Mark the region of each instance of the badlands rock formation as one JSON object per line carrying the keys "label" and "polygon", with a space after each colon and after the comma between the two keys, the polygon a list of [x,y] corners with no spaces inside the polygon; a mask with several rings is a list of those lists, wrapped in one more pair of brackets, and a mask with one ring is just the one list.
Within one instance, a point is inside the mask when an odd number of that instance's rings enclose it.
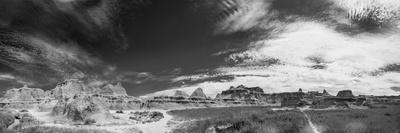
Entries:
{"label": "badlands rock formation", "polygon": [[7,90],[4,95],[3,100],[6,100],[11,102],[14,101],[32,101],[36,99],[43,99],[46,97],[46,93],[42,89],[36,88],[30,88],[26,85],[21,88],[15,88]]}
{"label": "badlands rock formation", "polygon": [[203,88],[197,88],[190,96],[190,98],[197,98],[206,99],[207,97],[204,93],[202,89]]}
{"label": "badlands rock formation", "polygon": [[174,97],[189,97],[189,95],[185,92],[180,90],[176,90],[178,91],[175,91]]}
{"label": "badlands rock formation", "polygon": [[74,96],[77,94],[81,95],[84,94],[92,95],[93,94],[97,94],[115,96],[127,96],[126,90],[125,89],[122,85],[121,83],[117,83],[116,85],[108,84],[101,88],[91,87],[86,86],[83,82],[77,79],[70,79],[65,81],[58,84],[57,84],[56,88],[52,90],[52,94],[56,99],[65,98],[69,98]]}
{"label": "badlands rock formation", "polygon": [[226,99],[237,99],[254,98],[260,98],[264,92],[261,87],[246,87],[242,85],[240,85],[236,87],[231,86],[228,90],[224,91],[223,90],[221,94],[217,94],[218,99],[219,98]]}
{"label": "badlands rock formation", "polygon": [[337,95],[337,97],[342,97],[351,98],[355,96],[353,95],[351,90],[341,90],[343,91],[339,91]]}
{"label": "badlands rock formation", "polygon": [[69,120],[76,121],[84,121],[88,120],[103,121],[111,117],[111,116],[108,109],[106,104],[102,99],[90,96],[76,96],[71,99],[66,101],[60,100],[57,104],[53,109],[52,114],[55,115],[61,115],[66,116]]}
{"label": "badlands rock formation", "polygon": [[89,92],[90,90],[85,86],[83,82],[77,79],[69,79],[57,84],[57,86],[52,90],[52,94],[54,98],[58,99],[65,98],[69,98],[75,96],[76,94],[95,93],[93,92]]}
{"label": "badlands rock formation", "polygon": [[100,94],[106,95],[121,96],[128,96],[125,89],[119,81],[116,85],[108,84],[103,87]]}

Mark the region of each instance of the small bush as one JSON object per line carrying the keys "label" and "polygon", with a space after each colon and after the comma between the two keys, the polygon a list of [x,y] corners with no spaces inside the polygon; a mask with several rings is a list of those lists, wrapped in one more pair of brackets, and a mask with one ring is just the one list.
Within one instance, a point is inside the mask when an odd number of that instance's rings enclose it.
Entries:
{"label": "small bush", "polygon": [[121,110],[117,111],[115,112],[117,113],[121,113],[121,114],[125,113]]}
{"label": "small bush", "polygon": [[85,125],[90,125],[95,123],[97,122],[93,119],[86,119],[84,122]]}

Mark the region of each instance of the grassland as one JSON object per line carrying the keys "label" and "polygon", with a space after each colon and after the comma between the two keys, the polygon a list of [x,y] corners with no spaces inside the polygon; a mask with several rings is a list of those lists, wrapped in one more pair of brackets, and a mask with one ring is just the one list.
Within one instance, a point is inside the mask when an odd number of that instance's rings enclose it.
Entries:
{"label": "grassland", "polygon": [[173,130],[174,133],[203,133],[208,131],[214,127],[214,131],[228,133],[267,133],[271,132],[298,133],[309,133],[309,130],[306,119],[302,113],[298,111],[272,111],[271,109],[264,107],[228,107],[226,108],[216,108],[194,109],[182,110],[170,111],[169,113],[174,116],[176,120],[180,120],[187,121],[196,120],[185,126]]}
{"label": "grassland", "polygon": [[[212,108],[194,109],[169,111],[169,113],[175,117],[175,120],[184,121],[182,125],[173,130],[173,132],[178,133],[188,132],[193,133],[203,133],[213,128],[215,132],[230,133],[308,133],[312,133],[312,132],[303,113],[297,110],[275,111],[265,107],[232,107],[228,108]],[[311,120],[318,128],[323,133],[400,133],[400,106],[387,106],[387,108],[359,109],[324,110],[309,110],[305,111],[309,116]],[[215,127],[225,127],[219,129]]]}
{"label": "grassland", "polygon": [[14,130],[0,129],[0,132],[3,133],[113,133],[111,132],[106,131],[102,130],[86,129],[74,129],[68,128],[50,127],[46,127],[36,126],[38,127],[33,127],[20,130]]}
{"label": "grassland", "polygon": [[387,108],[379,108],[359,110],[354,109],[352,110],[334,110],[314,111],[316,110],[310,111],[305,111],[309,115],[313,123],[317,125],[323,133],[400,133],[400,106],[387,106]]}
{"label": "grassland", "polygon": [[[10,125],[14,123],[15,119],[15,114],[8,110],[0,110],[0,133],[112,133],[107,131],[102,130],[84,129],[61,128],[57,127],[52,127],[34,126],[35,121],[34,121],[27,115],[22,115],[22,117],[19,121],[21,122],[12,130],[6,128],[10,126]],[[31,126],[33,127],[23,128],[23,129],[20,127],[24,127],[27,126]]]}

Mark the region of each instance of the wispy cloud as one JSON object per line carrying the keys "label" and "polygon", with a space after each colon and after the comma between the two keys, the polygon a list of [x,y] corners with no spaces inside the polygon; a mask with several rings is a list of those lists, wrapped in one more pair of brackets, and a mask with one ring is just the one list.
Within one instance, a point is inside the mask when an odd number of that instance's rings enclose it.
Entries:
{"label": "wispy cloud", "polygon": [[[357,94],[390,95],[400,94],[391,88],[400,85],[398,69],[391,67],[391,71],[385,71],[376,76],[376,72],[400,62],[400,41],[399,30],[395,27],[391,28],[375,26],[381,32],[372,32],[361,23],[354,23],[350,14],[354,10],[374,6],[393,12],[399,12],[399,1],[376,2],[370,1],[363,5],[354,4],[361,0],[348,1],[332,0],[325,4],[315,1],[308,7],[304,5],[304,9],[298,9],[290,5],[290,0],[282,1],[256,1],[245,4],[253,8],[243,12],[238,12],[221,23],[222,33],[228,34],[232,32],[253,30],[255,29],[265,31],[265,34],[272,34],[273,37],[261,34],[259,38],[248,44],[247,50],[230,54],[227,58],[228,63],[233,63],[233,65],[220,67],[215,69],[216,75],[196,75],[176,78],[176,80],[184,80],[188,79],[199,80],[216,76],[235,75],[233,80],[225,81],[208,81],[186,86],[176,87],[171,90],[164,91],[154,94],[168,94],[176,90],[184,90],[189,92],[198,87],[204,88],[206,94],[213,95],[232,86],[243,84],[247,86],[260,86],[267,92],[273,92],[294,91],[300,88],[307,90],[321,90],[325,89],[334,94],[341,89],[351,89]],[[393,20],[392,16],[385,16],[385,14],[371,14],[377,18],[369,21],[379,21],[389,19]],[[316,10],[324,12],[318,15],[309,14]],[[396,25],[400,22],[394,18]],[[370,10],[360,10],[361,13],[365,12]],[[264,75],[262,76],[250,76],[252,75]],[[351,32],[356,34],[346,33]]]}
{"label": "wispy cloud", "polygon": [[127,49],[127,44],[125,38],[118,26],[116,25],[114,16],[118,14],[116,1],[98,0],[100,1],[71,0],[33,1],[0,1],[3,13],[0,13],[0,37],[2,41],[0,43],[0,64],[14,70],[11,73],[17,77],[21,77],[9,81],[14,82],[25,81],[21,79],[31,79],[30,84],[34,84],[38,86],[44,86],[56,83],[69,78],[93,78],[97,80],[108,80],[117,76],[112,74],[102,73],[105,71],[117,73],[116,67],[103,61],[97,52],[101,48],[107,47],[109,51],[116,51],[120,49]]}

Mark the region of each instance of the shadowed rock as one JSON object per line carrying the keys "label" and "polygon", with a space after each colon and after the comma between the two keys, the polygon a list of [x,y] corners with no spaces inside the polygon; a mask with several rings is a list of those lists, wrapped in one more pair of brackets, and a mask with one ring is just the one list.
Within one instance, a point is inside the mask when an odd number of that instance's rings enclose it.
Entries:
{"label": "shadowed rock", "polygon": [[189,97],[189,96],[186,92],[179,90],[175,91],[175,92],[174,96],[177,97]]}
{"label": "shadowed rock", "polygon": [[354,95],[353,95],[351,90],[343,90],[338,92],[337,97],[354,97]]}
{"label": "shadowed rock", "polygon": [[246,87],[242,85],[240,85],[236,87],[231,86],[230,89],[226,90],[227,91],[222,91],[220,98],[231,99],[245,99],[256,98],[260,98],[261,96],[264,92],[262,88],[258,87]]}
{"label": "shadowed rock", "polygon": [[204,93],[202,89],[203,88],[197,88],[191,95],[190,97],[193,98],[201,98],[206,99],[207,97]]}
{"label": "shadowed rock", "polygon": [[98,98],[89,96],[75,96],[74,98],[67,101],[62,101],[61,99],[53,109],[52,114],[55,115],[63,115],[67,117],[69,119],[73,121],[84,121],[89,120],[102,121],[112,117],[111,116],[105,102],[104,101]]}

